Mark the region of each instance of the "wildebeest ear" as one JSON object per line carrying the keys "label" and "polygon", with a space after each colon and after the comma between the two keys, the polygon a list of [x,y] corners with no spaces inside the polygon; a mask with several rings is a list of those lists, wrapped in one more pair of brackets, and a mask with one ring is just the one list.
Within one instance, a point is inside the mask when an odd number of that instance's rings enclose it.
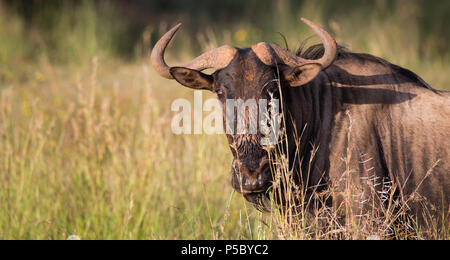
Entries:
{"label": "wildebeest ear", "polygon": [[196,70],[194,70],[182,67],[173,67],[169,70],[174,79],[184,86],[194,89],[198,89],[211,90],[213,89],[213,77]]}
{"label": "wildebeest ear", "polygon": [[307,64],[292,68],[287,69],[283,71],[283,77],[286,82],[292,87],[296,87],[304,85],[308,83],[318,76],[322,68],[320,64],[312,63],[311,64]]}

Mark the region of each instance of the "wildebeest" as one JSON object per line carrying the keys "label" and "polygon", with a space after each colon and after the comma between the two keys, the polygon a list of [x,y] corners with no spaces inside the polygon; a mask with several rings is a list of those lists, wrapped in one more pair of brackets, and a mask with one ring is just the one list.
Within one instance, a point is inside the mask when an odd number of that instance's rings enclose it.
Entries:
{"label": "wildebeest", "polygon": [[[421,216],[423,209],[433,210],[440,215],[447,215],[450,199],[450,93],[433,89],[413,72],[371,55],[354,53],[338,46],[332,36],[320,27],[305,19],[301,20],[312,28],[323,43],[295,54],[276,45],[263,42],[246,49],[224,46],[205,53],[180,68],[168,66],[164,60],[164,52],[180,25],[173,28],[160,39],[152,51],[151,62],[158,74],[167,79],[174,79],[188,88],[214,91],[222,103],[229,99],[272,99],[277,95],[282,101],[285,137],[282,141],[286,144],[290,171],[296,184],[306,188],[305,195],[311,197],[331,186],[339,187],[344,175],[351,184],[364,190],[367,180],[380,180],[375,186],[378,192],[383,192],[385,182],[396,187],[395,196],[406,198],[413,212]],[[232,186],[252,202],[270,189],[272,182],[270,151],[260,143],[260,134],[226,134],[234,157],[232,168]],[[340,202],[339,192],[331,199],[333,206]],[[217,69],[211,76],[201,72],[208,68]]]}

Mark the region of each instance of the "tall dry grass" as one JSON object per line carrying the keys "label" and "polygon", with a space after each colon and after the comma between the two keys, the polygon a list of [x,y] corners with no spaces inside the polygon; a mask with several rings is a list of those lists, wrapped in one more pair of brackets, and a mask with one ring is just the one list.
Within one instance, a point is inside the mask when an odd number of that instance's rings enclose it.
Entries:
{"label": "tall dry grass", "polygon": [[170,101],[181,95],[188,95],[182,90],[171,93],[163,89],[174,87],[173,83],[158,80],[159,85],[154,85],[156,77],[147,64],[126,66],[106,72],[97,58],[85,69],[65,77],[67,72],[50,66],[35,74],[35,79],[25,85],[10,85],[2,89],[0,96],[0,173],[0,197],[1,201],[0,234],[1,239],[63,239],[74,233],[84,239],[249,239],[258,238],[253,233],[261,215],[248,207],[239,196],[233,195],[228,176],[230,155],[227,150],[224,138],[217,136],[176,136],[171,133],[171,122]]}

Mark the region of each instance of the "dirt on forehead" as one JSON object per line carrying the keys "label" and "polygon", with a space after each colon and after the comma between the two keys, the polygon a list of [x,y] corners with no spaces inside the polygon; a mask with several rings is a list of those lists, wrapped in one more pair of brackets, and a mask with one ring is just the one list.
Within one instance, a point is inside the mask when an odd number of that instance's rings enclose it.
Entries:
{"label": "dirt on forehead", "polygon": [[235,87],[238,87],[247,92],[251,90],[261,88],[269,81],[274,79],[277,76],[272,67],[268,66],[261,61],[251,49],[239,49],[239,50],[234,59],[230,64],[225,70],[233,76],[234,74],[233,81],[242,80],[241,82],[233,82]]}

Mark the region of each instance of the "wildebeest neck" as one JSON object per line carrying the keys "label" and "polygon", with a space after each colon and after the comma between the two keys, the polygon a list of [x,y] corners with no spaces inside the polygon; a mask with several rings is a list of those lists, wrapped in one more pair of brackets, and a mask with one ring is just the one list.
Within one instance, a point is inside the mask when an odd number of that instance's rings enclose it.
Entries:
{"label": "wildebeest neck", "polygon": [[[400,115],[391,115],[390,106],[411,101],[417,96],[416,87],[427,89],[427,85],[411,72],[369,55],[362,55],[347,53],[344,55],[340,55],[338,60],[329,68],[319,74],[315,80],[305,86],[283,89],[283,97],[285,109],[285,117],[289,151],[290,167],[294,170],[298,183],[308,179],[307,187],[316,187],[326,183],[330,169],[330,149],[338,149],[330,146],[332,136],[343,136],[340,140],[344,140],[349,132],[348,125],[339,128],[341,133],[335,132],[335,124],[341,124],[341,120],[348,120],[346,112],[359,114],[363,118],[353,128],[372,130],[379,127],[384,119],[380,115],[386,118],[395,117]],[[345,156],[345,149],[343,148],[340,156]],[[367,136],[367,142],[372,142],[371,137]],[[302,164],[297,163],[300,155]],[[340,145],[346,146],[346,141]]]}

